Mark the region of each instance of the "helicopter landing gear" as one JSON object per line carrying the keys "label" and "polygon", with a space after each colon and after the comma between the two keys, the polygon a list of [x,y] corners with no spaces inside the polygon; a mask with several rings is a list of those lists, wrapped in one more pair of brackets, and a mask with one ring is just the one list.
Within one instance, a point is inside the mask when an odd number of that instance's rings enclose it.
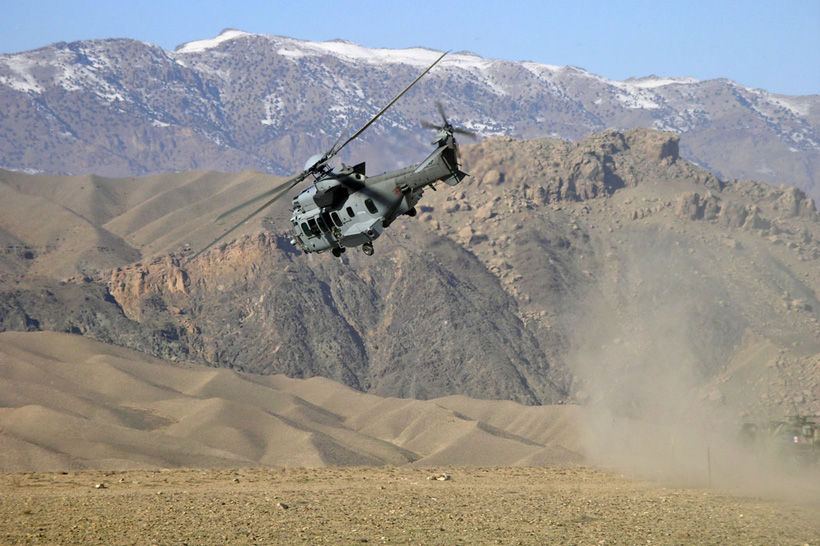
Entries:
{"label": "helicopter landing gear", "polygon": [[337,258],[341,256],[346,250],[347,249],[343,247],[339,248],[337,247],[332,249],[331,248],[332,255]]}
{"label": "helicopter landing gear", "polygon": [[372,256],[374,252],[374,248],[371,242],[367,242],[362,244],[362,250],[366,256]]}

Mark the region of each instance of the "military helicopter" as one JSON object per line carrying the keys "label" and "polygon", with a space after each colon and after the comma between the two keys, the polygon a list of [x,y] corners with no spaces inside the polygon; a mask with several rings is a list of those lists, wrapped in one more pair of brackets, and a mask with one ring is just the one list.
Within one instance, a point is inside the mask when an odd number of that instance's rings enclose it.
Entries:
{"label": "military helicopter", "polygon": [[192,257],[196,257],[273,204],[301,182],[312,176],[314,183],[292,200],[292,221],[291,244],[306,253],[319,253],[329,250],[338,258],[349,248],[359,246],[368,257],[374,253],[373,243],[390,224],[401,215],[415,216],[417,204],[425,188],[441,181],[453,187],[469,175],[461,170],[455,134],[475,137],[475,133],[454,127],[448,122],[443,107],[436,103],[442,119],[441,125],[423,122],[423,126],[437,130],[432,143],[436,148],[427,158],[417,165],[370,177],[365,174],[365,162],[350,167],[344,164],[331,168],[328,163],[348,144],[359,136],[441,60],[447,53],[445,52],[360,129],[340,145],[341,135],[327,153],[310,156],[302,172],[270,190],[223,213],[215,221],[219,221],[251,205],[267,199],[264,203]]}

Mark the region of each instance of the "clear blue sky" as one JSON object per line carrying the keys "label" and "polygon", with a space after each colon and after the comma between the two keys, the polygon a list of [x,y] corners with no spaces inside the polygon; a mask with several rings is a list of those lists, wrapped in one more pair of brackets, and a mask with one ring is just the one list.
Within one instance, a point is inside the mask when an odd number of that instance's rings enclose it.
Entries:
{"label": "clear blue sky", "polygon": [[358,0],[317,1],[205,0],[4,0],[0,25],[0,53],[12,53],[41,47],[55,42],[103,38],[133,38],[153,43],[170,50],[183,42],[214,37],[224,28],[317,41],[341,38],[372,47],[400,48],[422,46],[440,50],[468,50],[487,58],[577,66],[606,77],[619,80],[653,74],[661,76],[689,76],[701,79],[725,77],[744,85],[791,95],[820,94],[820,0],[747,0],[609,1],[417,0],[409,2]]}

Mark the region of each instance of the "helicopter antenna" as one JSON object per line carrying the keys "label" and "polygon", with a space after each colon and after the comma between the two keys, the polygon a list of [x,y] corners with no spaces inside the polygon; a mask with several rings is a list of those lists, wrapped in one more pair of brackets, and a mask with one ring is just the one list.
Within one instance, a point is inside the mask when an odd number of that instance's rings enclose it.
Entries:
{"label": "helicopter antenna", "polygon": [[187,263],[200,255],[233,232],[246,222],[256,216],[286,194],[311,174],[321,174],[326,164],[331,159],[348,144],[359,136],[371,125],[388,109],[449,53],[449,51],[443,53],[402,91],[362,127],[340,145],[341,135],[327,153],[310,158],[304,171],[262,194],[240,204],[221,214],[215,221],[218,221],[262,200],[271,197],[270,199],[228,230],[184,262]]}

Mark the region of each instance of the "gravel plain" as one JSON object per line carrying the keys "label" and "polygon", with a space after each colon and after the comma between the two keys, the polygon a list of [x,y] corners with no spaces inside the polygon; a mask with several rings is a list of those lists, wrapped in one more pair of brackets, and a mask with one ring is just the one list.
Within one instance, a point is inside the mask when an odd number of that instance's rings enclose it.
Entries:
{"label": "gravel plain", "polygon": [[[549,468],[469,468],[425,469],[390,467],[318,468],[256,468],[229,470],[146,470],[0,474],[0,544],[210,545],[293,544],[513,544],[536,545],[566,544],[589,545],[820,545],[820,503],[775,501],[711,489],[679,488],[625,477],[589,467]],[[446,480],[430,479],[443,471],[450,477]]]}

